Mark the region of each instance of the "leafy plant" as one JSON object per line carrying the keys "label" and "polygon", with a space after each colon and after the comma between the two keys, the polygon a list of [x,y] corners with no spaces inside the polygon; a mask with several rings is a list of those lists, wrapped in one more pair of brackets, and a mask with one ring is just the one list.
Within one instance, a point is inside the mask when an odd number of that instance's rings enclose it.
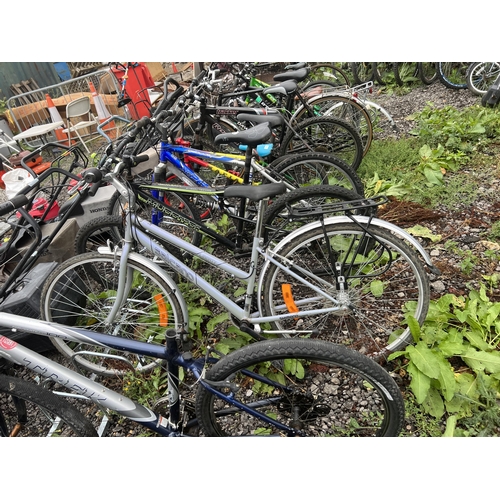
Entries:
{"label": "leafy plant", "polygon": [[438,110],[433,104],[429,103],[423,111],[413,116],[417,124],[412,133],[423,139],[432,146],[442,144],[448,150],[469,153],[476,151],[487,145],[500,132],[500,117],[496,110],[477,106],[473,106],[460,110],[448,105]]}
{"label": "leafy plant", "polygon": [[404,369],[411,379],[410,388],[418,404],[422,406],[426,413],[436,418],[446,417],[450,428],[454,428],[460,419],[470,418],[478,408],[485,406],[485,396],[497,398],[500,391],[500,353],[497,349],[500,341],[500,303],[491,301],[487,296],[486,287],[483,283],[479,291],[472,290],[466,298],[448,294],[431,303],[427,319],[421,328],[415,318],[409,317],[408,321],[415,344],[407,346],[405,350],[390,355],[388,359],[405,358],[406,362]]}
{"label": "leafy plant", "polygon": [[434,150],[426,144],[420,148],[419,152],[420,158],[420,163],[417,167],[417,171],[423,174],[426,179],[429,186],[436,185],[438,186],[443,185],[443,177],[447,171],[456,171],[465,160],[466,156],[462,152],[453,153],[445,150],[440,143]]}

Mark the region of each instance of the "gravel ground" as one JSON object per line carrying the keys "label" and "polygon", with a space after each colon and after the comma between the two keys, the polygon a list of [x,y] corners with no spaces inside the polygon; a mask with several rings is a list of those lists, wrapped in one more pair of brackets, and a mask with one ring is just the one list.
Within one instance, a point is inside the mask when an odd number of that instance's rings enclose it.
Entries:
{"label": "gravel ground", "polygon": [[[499,205],[497,196],[500,180],[487,177],[480,188],[480,197],[472,209],[458,205],[453,210],[441,208],[431,211],[419,207],[420,223],[427,225],[434,233],[442,235],[443,240],[452,239],[457,242],[462,250],[469,251],[480,258],[485,250],[482,235],[498,219]],[[423,109],[430,101],[437,107],[451,105],[457,108],[462,108],[475,104],[480,104],[480,99],[466,90],[457,91],[448,89],[438,82],[429,86],[420,86],[403,96],[393,95],[382,95],[375,92],[371,98],[383,106],[392,116],[398,127],[398,132],[393,135],[399,138],[404,137],[411,129],[414,123],[408,118],[414,113]],[[442,247],[429,247],[429,252],[435,264],[443,273],[438,277],[432,276],[432,298],[437,298],[445,293],[467,294],[466,282],[473,282],[482,275],[500,271],[500,267],[480,260],[472,275],[464,275],[460,268],[460,262],[456,255],[445,252]],[[141,432],[134,423],[123,423],[120,419],[112,418],[108,436],[134,436]],[[99,421],[95,408],[89,406],[85,409],[97,425]],[[402,227],[415,224],[414,219],[406,222],[399,217]],[[61,359],[55,354],[56,359]]]}

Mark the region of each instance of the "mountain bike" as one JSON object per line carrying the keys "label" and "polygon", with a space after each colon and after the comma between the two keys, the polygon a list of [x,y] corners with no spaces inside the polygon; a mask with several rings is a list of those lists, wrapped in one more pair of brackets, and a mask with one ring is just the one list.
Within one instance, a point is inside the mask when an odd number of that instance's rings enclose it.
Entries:
{"label": "mountain bike", "polygon": [[[0,374],[0,436],[48,436],[59,435],[96,436],[96,432],[89,421],[70,404],[71,399],[79,396],[94,403],[102,412],[112,412],[135,422],[156,435],[172,437],[193,436],[280,436],[284,437],[361,436],[398,436],[404,421],[404,402],[398,386],[384,368],[360,353],[339,345],[312,339],[274,339],[247,345],[224,356],[211,346],[198,355],[191,352],[190,345],[172,328],[164,328],[165,345],[158,345],[97,333],[89,329],[73,328],[0,312],[0,326],[54,338],[108,348],[106,356],[116,364],[128,362],[124,357],[110,352],[133,352],[140,358],[154,357],[166,374],[167,388],[149,408],[107,385],[61,365],[5,337],[0,336],[0,358],[28,369],[39,376],[40,385],[8,375]],[[86,354],[82,350],[74,359],[75,363]]]}
{"label": "mountain bike", "polygon": [[437,62],[436,64],[437,76],[439,81],[448,88],[455,90],[467,89],[466,77],[470,62]]}
{"label": "mountain bike", "polygon": [[[248,264],[239,267],[196,246],[136,215],[134,194],[120,178],[124,163],[118,159],[112,171],[88,170],[85,178],[94,185],[103,180],[128,197],[122,247],[102,248],[97,252],[78,255],[61,264],[45,282],[41,300],[41,314],[45,320],[89,326],[111,335],[130,337],[145,335],[153,341],[158,328],[167,325],[186,335],[189,329],[188,308],[179,286],[185,283],[200,289],[226,310],[241,332],[261,341],[266,335],[281,336],[314,335],[338,342],[344,342],[374,356],[381,356],[407,343],[411,336],[406,317],[412,314],[420,323],[425,318],[429,302],[428,278],[424,266],[433,267],[428,256],[417,240],[397,226],[370,216],[352,215],[353,207],[346,207],[345,216],[328,217],[328,210],[340,211],[342,206],[322,206],[289,215],[309,217],[313,211],[317,219],[291,232],[274,247],[272,236],[265,243],[263,222],[269,198],[285,193],[285,186],[279,182],[256,186],[232,185],[224,188],[224,198],[244,197],[258,204],[254,234],[250,243]],[[170,253],[164,243],[177,248],[182,252],[215,269],[216,283],[212,283],[210,276],[197,273],[197,266],[187,265]],[[131,251],[135,243],[169,267],[181,278],[179,284],[160,267],[148,259]],[[65,356],[73,356],[80,348],[53,338],[54,343]],[[102,367],[96,359],[88,363],[88,369],[114,374],[115,368],[111,366]],[[365,200],[365,206],[387,202],[380,200]],[[151,369],[135,360],[136,370]],[[243,292],[233,297],[234,289]]]}

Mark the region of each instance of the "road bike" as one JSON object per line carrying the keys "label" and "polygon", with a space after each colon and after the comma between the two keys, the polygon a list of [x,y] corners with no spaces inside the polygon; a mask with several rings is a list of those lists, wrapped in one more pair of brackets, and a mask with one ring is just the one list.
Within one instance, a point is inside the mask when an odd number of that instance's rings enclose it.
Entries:
{"label": "road bike", "polygon": [[[90,169],[84,178],[96,186],[103,180],[128,197],[123,240],[120,247],[100,248],[98,252],[78,255],[61,264],[45,282],[41,300],[41,314],[44,319],[74,325],[90,325],[110,335],[133,337],[144,335],[153,342],[167,324],[184,335],[189,332],[189,310],[181,289],[197,287],[222,306],[243,334],[261,340],[267,336],[319,336],[337,342],[344,342],[373,356],[382,357],[410,341],[411,333],[406,321],[409,314],[422,323],[429,304],[429,284],[424,265],[433,269],[430,259],[417,240],[397,226],[370,216],[359,216],[352,213],[361,206],[347,207],[343,216],[329,217],[325,207],[313,207],[303,215],[309,218],[314,211],[316,220],[291,232],[275,246],[271,237],[265,243],[263,222],[269,198],[284,193],[286,188],[281,182],[256,186],[232,185],[224,188],[224,197],[235,198],[244,197],[258,204],[253,238],[250,242],[248,264],[238,267],[135,215],[135,195],[120,178],[125,162],[115,159],[113,170]],[[167,244],[215,269],[214,276],[197,274],[196,266],[186,264],[169,252]],[[181,277],[178,283],[158,265],[145,257],[131,251],[136,243]],[[79,349],[79,345],[69,345],[56,338],[52,342],[67,356],[72,357]],[[89,369],[114,375],[116,367],[102,365],[96,359],[86,362]],[[133,362],[137,370],[152,369],[135,358]],[[337,212],[343,207],[335,204],[328,209]]]}
{"label": "road bike", "polygon": [[[62,365],[7,338],[0,335],[0,359],[6,359],[11,365],[24,367],[38,376],[39,384],[0,373],[0,436],[77,436],[94,437],[98,434],[87,418],[70,403],[78,397],[94,403],[106,415],[111,412],[133,421],[155,435],[171,437],[194,436],[279,436],[286,437],[369,436],[398,436],[404,422],[404,402],[397,384],[385,369],[362,354],[342,346],[311,339],[274,339],[250,344],[225,355],[210,346],[197,355],[192,353],[183,336],[171,328],[164,328],[164,346],[97,333],[91,329],[75,328],[0,312],[0,327],[107,348],[107,357],[115,363],[127,363],[126,358],[108,352],[133,352],[141,358],[154,357],[159,368],[166,371],[167,388],[159,387],[157,400],[149,408],[106,384]],[[98,435],[105,435],[106,426],[101,424]],[[79,357],[86,354],[82,350],[73,360],[77,366]]]}

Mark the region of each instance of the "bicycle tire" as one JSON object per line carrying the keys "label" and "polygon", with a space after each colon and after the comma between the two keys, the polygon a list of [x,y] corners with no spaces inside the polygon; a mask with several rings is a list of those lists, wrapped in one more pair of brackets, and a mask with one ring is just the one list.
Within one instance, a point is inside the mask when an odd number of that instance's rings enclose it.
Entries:
{"label": "bicycle tire", "polygon": [[341,68],[332,64],[320,63],[320,64],[311,65],[307,78],[300,83],[300,88],[303,89],[307,88],[312,83],[319,81],[329,82],[336,87],[350,87],[350,80],[348,74]]}
{"label": "bicycle tire", "polygon": [[371,81],[375,80],[374,62],[350,62],[349,65],[351,72],[353,76],[354,83],[357,85]]}
{"label": "bicycle tire", "polygon": [[500,62],[477,62],[471,64],[467,70],[466,81],[468,89],[474,94],[480,96],[484,95],[500,74]]}
{"label": "bicycle tire", "polygon": [[393,68],[395,79],[396,84],[400,86],[411,85],[420,80],[418,76],[418,69],[417,62],[393,62]]}
{"label": "bicycle tire", "polygon": [[[268,423],[244,411],[240,411],[232,402],[226,403],[199,385],[196,397],[196,413],[204,434],[210,437],[235,436],[263,436],[268,435],[318,437],[336,436],[351,437],[397,437],[402,430],[405,416],[404,402],[401,391],[389,373],[382,367],[362,354],[338,345],[311,339],[275,339],[251,344],[232,352],[215,363],[206,374],[205,380],[226,388],[225,393],[256,411],[273,419]],[[289,426],[288,431],[276,427],[274,421]]]}
{"label": "bicycle tire", "polygon": [[280,146],[280,154],[284,155],[288,153],[301,153],[311,151],[331,154],[345,163],[352,169],[356,170],[361,163],[363,156],[363,145],[360,135],[354,127],[344,120],[331,116],[320,116],[294,122],[287,132]]}
{"label": "bicycle tire", "polygon": [[[364,197],[354,191],[333,185],[316,185],[297,189],[284,194],[273,200],[266,210],[264,217],[264,241],[271,239],[278,241],[294,230],[309,222],[318,220],[318,215],[313,212],[308,217],[305,212],[300,218],[294,219],[291,213],[292,210],[302,208],[305,210],[338,202],[346,202],[358,200],[362,200]],[[362,209],[353,212],[358,215],[375,215],[376,210]],[[344,211],[340,210],[337,213],[333,212],[329,212],[328,217],[336,215],[344,215]]]}
{"label": "bicycle tire", "polygon": [[[154,208],[137,198],[136,214],[150,222],[154,220],[159,226],[188,241],[197,246],[200,245],[202,238],[201,234],[195,230],[179,222],[183,219],[183,215],[200,222],[201,218],[199,210],[188,198],[178,193],[165,191],[159,195],[157,202],[158,207],[164,207],[169,210],[169,213],[160,214],[161,210]],[[118,191],[115,191],[110,199],[107,213],[110,215],[124,217],[124,208],[128,206],[128,201],[123,198]],[[119,238],[119,234],[115,234],[115,239]]]}
{"label": "bicycle tire", "polygon": [[[361,138],[363,146],[363,156],[367,154],[373,139],[373,125],[369,113],[362,104],[349,97],[327,93],[327,94],[312,98],[308,104],[313,108],[314,112],[321,116],[333,116],[345,120],[357,130]],[[300,121],[308,111],[304,107],[293,116],[296,121]]]}
{"label": "bicycle tire", "polygon": [[0,437],[49,437],[53,436],[68,437],[97,437],[96,430],[88,419],[70,403],[38,384],[17,377],[0,374]]}
{"label": "bicycle tire", "polygon": [[[306,187],[310,185],[333,185],[352,190],[362,196],[364,196],[364,186],[363,182],[357,173],[341,160],[330,154],[317,152],[309,152],[305,153],[293,154],[282,157],[282,161],[276,161],[270,164],[268,168],[270,174],[277,180],[284,180],[298,187]],[[316,172],[323,177],[314,177]]]}
{"label": "bicycle tire", "polygon": [[[405,242],[383,227],[369,226],[369,236],[355,223],[336,222],[333,218],[326,221],[324,228],[320,226],[303,233],[277,251],[279,258],[299,265],[306,269],[308,280],[333,294],[343,307],[333,312],[299,319],[295,317],[275,322],[271,325],[273,330],[316,330],[319,338],[345,344],[370,356],[382,359],[388,353],[402,349],[411,342],[411,332],[406,323],[409,312],[422,325],[429,307],[430,297],[429,279],[422,263],[415,251]],[[318,310],[332,306],[308,288],[270,262],[262,271],[261,282],[263,315],[271,316],[289,308],[285,304],[281,285],[286,284],[291,287],[291,295],[296,298],[299,311]],[[346,282],[342,284],[335,279],[337,262],[341,267],[341,274]]]}
{"label": "bicycle tire", "polygon": [[[176,328],[186,323],[176,295],[162,277],[141,263],[129,261],[127,268],[134,276],[124,304],[110,325],[105,323],[108,312],[114,303],[116,294],[119,268],[119,259],[113,255],[107,255],[91,252],[74,256],[60,264],[48,277],[43,286],[40,301],[40,313],[42,319],[70,326],[89,328],[100,333],[150,342],[164,342],[165,327]],[[78,363],[87,370],[105,376],[121,376],[130,371],[130,367],[111,358],[93,357],[78,357]],[[61,354],[70,358],[79,351],[104,352],[98,347],[76,342],[69,342],[56,338],[51,338],[53,344]],[[144,359],[131,353],[124,353],[104,348],[105,352],[126,357],[137,372],[148,372],[159,364],[158,360]]]}
{"label": "bicycle tire", "polygon": [[374,78],[378,84],[383,86],[394,82],[395,80],[394,69],[393,62],[374,62]]}
{"label": "bicycle tire", "polygon": [[418,75],[421,81],[426,85],[430,85],[435,82],[438,78],[436,66],[436,62],[417,62],[418,70]]}
{"label": "bicycle tire", "polygon": [[437,62],[437,73],[439,81],[448,88],[455,90],[467,89],[466,76],[467,70],[471,62]]}

